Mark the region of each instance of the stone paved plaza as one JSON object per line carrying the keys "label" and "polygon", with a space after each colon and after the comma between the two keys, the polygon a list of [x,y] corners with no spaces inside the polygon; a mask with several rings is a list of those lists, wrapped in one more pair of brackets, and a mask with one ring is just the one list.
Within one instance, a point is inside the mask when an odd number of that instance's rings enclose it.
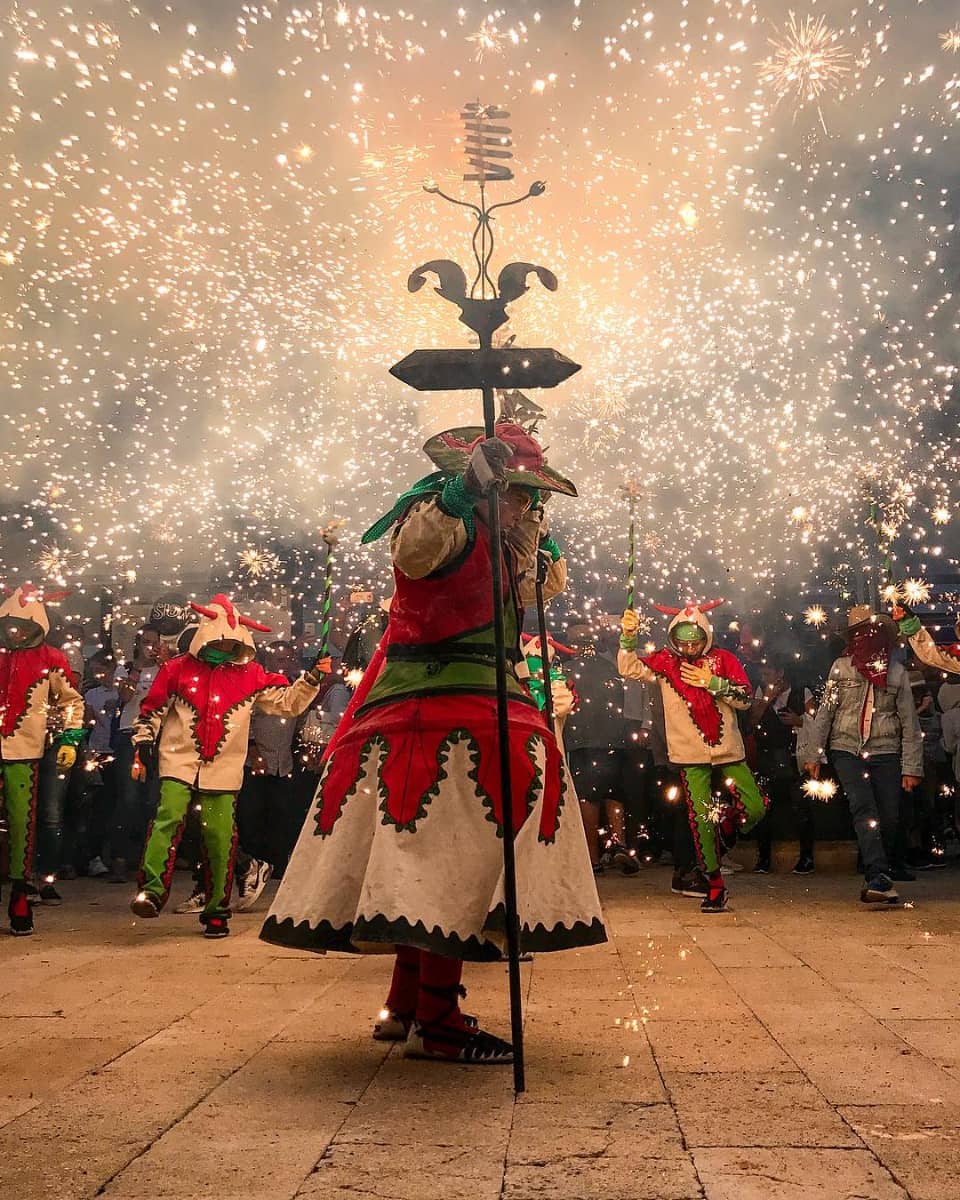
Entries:
{"label": "stone paved plaza", "polygon": [[[65,906],[39,910],[36,937],[0,940],[0,1196],[39,1200],[174,1198],[178,1200],[358,1200],[528,1200],[955,1200],[960,1194],[960,872],[947,868],[902,888],[914,906],[878,912],[859,905],[854,877],[737,876],[729,915],[703,918],[696,902],[669,895],[669,870],[601,880],[611,942],[588,952],[539,957],[524,968],[529,1091],[515,1101],[509,1069],[457,1067],[409,1061],[368,1036],[385,991],[389,960],[314,956],[270,948],[256,939],[264,910],[236,917],[227,941],[204,942],[192,916],[136,923],[125,907],[131,890],[88,881],[64,884]],[[506,1033],[506,972],[500,965],[467,969],[468,1009]],[[175,900],[190,882],[181,874]]]}

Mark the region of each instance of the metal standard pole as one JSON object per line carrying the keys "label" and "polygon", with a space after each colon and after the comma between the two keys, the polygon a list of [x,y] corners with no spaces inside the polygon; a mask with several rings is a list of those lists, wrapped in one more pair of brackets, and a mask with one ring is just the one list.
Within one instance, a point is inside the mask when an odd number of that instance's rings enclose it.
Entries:
{"label": "metal standard pole", "polygon": [[[488,523],[490,531],[497,697],[497,717],[502,803],[504,878],[504,895],[512,1039],[514,1055],[513,1072],[515,1093],[525,1092],[522,998],[519,957],[519,928],[514,841],[515,834],[512,804],[512,786],[510,765],[505,636],[503,602],[502,547],[498,492],[495,488],[489,495]],[[484,386],[483,394],[485,437],[495,437],[494,389]],[[489,339],[485,339],[482,348],[489,349]]]}

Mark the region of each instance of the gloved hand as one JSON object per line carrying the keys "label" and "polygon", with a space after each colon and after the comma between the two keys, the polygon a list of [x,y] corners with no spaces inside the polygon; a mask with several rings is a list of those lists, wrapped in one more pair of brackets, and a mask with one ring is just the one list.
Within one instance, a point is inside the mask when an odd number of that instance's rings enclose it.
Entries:
{"label": "gloved hand", "polygon": [[565,681],[552,680],[551,685],[551,694],[553,705],[553,714],[556,720],[562,720],[569,716],[575,706],[575,695]]}
{"label": "gloved hand", "polygon": [[894,604],[892,608],[893,619],[898,623],[898,631],[900,636],[908,638],[913,636],[921,630],[922,624],[920,620],[906,605]]}
{"label": "gloved hand", "polygon": [[131,779],[136,782],[146,782],[148,773],[153,771],[156,763],[156,744],[152,742],[141,742],[136,744],[133,763],[131,767]]}
{"label": "gloved hand", "polygon": [[318,658],[311,668],[305,674],[305,678],[310,685],[314,686],[318,686],[323,682],[322,677],[332,672],[332,661],[330,656],[322,658]]}
{"label": "gloved hand", "polygon": [[69,770],[74,766],[77,756],[77,752],[75,746],[64,744],[58,747],[56,758],[56,765],[59,770]]}
{"label": "gloved hand", "polygon": [[472,452],[463,478],[466,490],[474,496],[483,496],[494,488],[502,488],[506,486],[506,465],[513,453],[511,447],[501,439],[493,437],[480,442]]}
{"label": "gloved hand", "polygon": [[540,553],[549,555],[550,560],[554,562],[558,561],[562,555],[560,548],[556,541],[548,535],[540,539],[538,548]]}
{"label": "gloved hand", "polygon": [[637,613],[631,609],[626,609],[621,619],[621,631],[624,638],[631,639],[635,639],[638,635],[640,623]]}
{"label": "gloved hand", "polygon": [[686,662],[682,662],[680,668],[681,680],[689,686],[708,689],[713,676],[712,672],[709,667],[696,665]]}

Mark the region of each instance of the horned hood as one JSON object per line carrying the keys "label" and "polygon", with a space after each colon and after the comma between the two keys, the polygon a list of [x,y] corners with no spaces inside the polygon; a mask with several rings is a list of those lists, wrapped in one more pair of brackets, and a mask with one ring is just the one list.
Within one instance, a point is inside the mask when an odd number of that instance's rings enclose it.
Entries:
{"label": "horned hood", "polygon": [[50,625],[44,602],[63,599],[70,593],[66,592],[44,592],[29,583],[21,586],[10,592],[0,606],[0,621],[12,618],[16,620],[32,622],[36,627],[36,636],[28,645],[33,646],[41,645],[49,633]]}
{"label": "horned hood", "polygon": [[655,604],[654,607],[665,614],[671,615],[672,619],[668,627],[668,637],[677,625],[685,623],[693,623],[698,625],[703,631],[707,639],[704,653],[709,653],[713,646],[714,632],[707,615],[713,609],[722,604],[724,600],[715,600],[710,602],[690,603],[681,609]]}
{"label": "horned hood", "polygon": [[205,606],[191,603],[191,608],[201,615],[201,620],[190,643],[188,653],[197,658],[204,646],[225,640],[239,644],[230,661],[239,664],[250,662],[255,656],[256,649],[251,630],[270,632],[270,628],[238,613],[229,598],[219,593]]}

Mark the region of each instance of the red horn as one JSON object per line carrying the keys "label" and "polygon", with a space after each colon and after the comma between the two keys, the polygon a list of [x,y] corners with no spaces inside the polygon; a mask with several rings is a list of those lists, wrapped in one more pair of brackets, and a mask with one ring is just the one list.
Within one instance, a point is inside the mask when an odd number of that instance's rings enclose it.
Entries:
{"label": "red horn", "polygon": [[221,607],[224,611],[230,628],[235,628],[237,621],[237,616],[233,604],[229,598],[221,593],[214,596],[210,602],[211,606],[215,604]]}
{"label": "red horn", "polygon": [[725,603],[724,598],[721,598],[700,604],[699,608],[702,613],[706,613],[716,608]]}
{"label": "red horn", "polygon": [[42,599],[44,603],[51,602],[57,602],[67,598],[72,594],[72,590],[68,589],[54,592],[43,592]]}
{"label": "red horn", "polygon": [[675,616],[683,612],[683,609],[659,604],[657,603],[653,603],[653,607],[658,611],[666,615]]}
{"label": "red horn", "polygon": [[204,606],[191,601],[190,606],[193,610],[209,619],[214,620],[217,618],[218,614],[210,608]]}
{"label": "red horn", "polygon": [[273,632],[272,628],[266,625],[244,616],[239,616],[239,624],[250,629],[262,632]]}

